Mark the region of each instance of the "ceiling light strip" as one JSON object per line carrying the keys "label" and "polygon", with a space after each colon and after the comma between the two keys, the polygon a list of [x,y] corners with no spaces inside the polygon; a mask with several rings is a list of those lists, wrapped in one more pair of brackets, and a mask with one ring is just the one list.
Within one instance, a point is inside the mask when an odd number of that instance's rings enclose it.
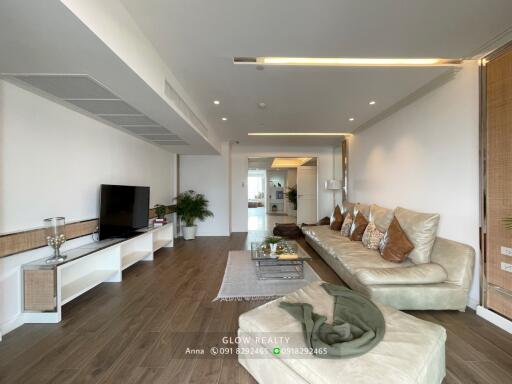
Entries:
{"label": "ceiling light strip", "polygon": [[250,136],[348,136],[352,135],[351,133],[341,132],[252,132],[247,134]]}
{"label": "ceiling light strip", "polygon": [[315,66],[338,67],[355,67],[359,66],[366,67],[418,67],[441,66],[454,66],[462,64],[462,60],[458,59],[430,58],[326,58],[304,57],[257,57],[253,58],[241,57],[235,57],[233,60],[234,64],[238,64],[278,66]]}

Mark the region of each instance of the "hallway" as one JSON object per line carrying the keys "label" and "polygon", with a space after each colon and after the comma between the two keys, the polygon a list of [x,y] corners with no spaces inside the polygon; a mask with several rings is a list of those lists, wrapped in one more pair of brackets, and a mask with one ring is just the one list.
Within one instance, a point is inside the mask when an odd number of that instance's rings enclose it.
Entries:
{"label": "hallway", "polygon": [[273,228],[276,223],[296,223],[296,217],[285,215],[278,215],[266,214],[265,207],[259,207],[257,208],[248,208],[248,231],[267,231],[271,232]]}

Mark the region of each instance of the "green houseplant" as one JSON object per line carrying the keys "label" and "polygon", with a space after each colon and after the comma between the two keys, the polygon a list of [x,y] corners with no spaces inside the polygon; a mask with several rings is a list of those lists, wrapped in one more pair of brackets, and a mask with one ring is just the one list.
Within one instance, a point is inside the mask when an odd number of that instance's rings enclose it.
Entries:
{"label": "green houseplant", "polygon": [[297,210],[297,186],[295,185],[293,186],[288,188],[288,192],[285,193],[286,197],[287,197],[289,202],[293,205],[293,209],[296,210]]}
{"label": "green houseplant", "polygon": [[278,244],[282,241],[282,237],[276,236],[268,236],[264,238],[264,243],[270,247],[271,252],[276,252]]}
{"label": "green houseplant", "polygon": [[167,214],[168,206],[160,204],[156,204],[154,207],[155,213],[157,217],[157,218],[162,220],[165,219],[165,215]]}
{"label": "green houseplant", "polygon": [[185,224],[183,228],[183,236],[185,240],[194,239],[196,235],[197,229],[195,222],[197,220],[203,221],[208,217],[213,217],[213,213],[208,208],[209,201],[205,197],[205,196],[192,190],[188,190],[179,194],[175,199],[176,201],[176,210],[177,214]]}

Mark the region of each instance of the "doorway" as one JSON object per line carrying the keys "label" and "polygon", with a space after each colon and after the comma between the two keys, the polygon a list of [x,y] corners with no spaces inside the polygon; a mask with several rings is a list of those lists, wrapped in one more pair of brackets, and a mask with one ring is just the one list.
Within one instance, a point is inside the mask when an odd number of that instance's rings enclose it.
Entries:
{"label": "doorway", "polygon": [[248,230],[270,233],[276,223],[315,223],[317,218],[317,169],[316,158],[306,157],[266,157],[264,158],[249,158],[248,163],[247,187],[248,193]]}

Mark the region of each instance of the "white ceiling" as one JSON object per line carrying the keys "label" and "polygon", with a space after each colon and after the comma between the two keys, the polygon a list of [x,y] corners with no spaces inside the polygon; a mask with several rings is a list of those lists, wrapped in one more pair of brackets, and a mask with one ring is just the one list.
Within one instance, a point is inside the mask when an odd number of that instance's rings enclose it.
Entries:
{"label": "white ceiling", "polygon": [[[148,142],[178,153],[203,154],[219,153],[208,136],[199,133],[158,93],[152,88],[103,41],[95,34],[59,0],[1,0],[0,5],[0,71],[9,81],[18,80],[18,85],[30,84],[31,90],[58,102],[66,100],[63,104],[89,115]],[[96,102],[82,99],[116,99],[112,101]],[[161,86],[163,94],[165,85],[162,79]]]}
{"label": "white ceiling", "polygon": [[[266,68],[261,71],[252,66],[234,66],[231,59],[235,56],[401,57],[469,58],[491,46],[493,41],[511,29],[512,0],[384,0],[374,1],[348,0],[269,0],[249,1],[231,0],[215,1],[193,0],[122,0],[128,11],[206,118],[209,125],[217,129],[223,139],[237,140],[244,144],[320,144],[339,140],[331,138],[282,138],[246,137],[249,131],[351,131],[382,113],[447,70],[442,68],[379,68]],[[263,110],[256,107],[261,100],[268,106]],[[211,102],[216,98],[222,102],[218,107]],[[369,106],[369,100],[377,100],[377,105]],[[355,117],[355,122],[349,122],[348,117]],[[224,116],[229,118],[224,123],[220,118]]]}
{"label": "white ceiling", "polygon": [[[442,75],[448,69],[436,68],[377,69],[365,68],[266,68],[261,71],[252,66],[236,66],[231,63],[234,56],[413,57],[438,56],[448,58],[470,57],[511,36],[512,0],[374,0],[260,0],[256,1],[226,0],[207,1],[201,0],[1,0],[0,6],[0,73],[16,74],[85,75],[96,80],[120,99],[117,103],[97,104],[75,101],[73,106],[101,116],[138,111],[158,126],[150,127],[119,117],[108,117],[111,124],[146,141],[159,144],[173,152],[196,154],[219,153],[220,139],[255,145],[321,145],[339,143],[340,138],[312,137],[248,137],[246,133],[257,131],[351,131],[383,114],[409,95]],[[139,60],[135,66],[119,55],[104,36],[99,37],[97,26],[103,27],[106,19],[99,17],[95,28],[62,3],[91,5],[92,18],[109,15],[114,22],[110,30],[116,37],[125,38],[121,44],[141,54],[132,56]],[[156,68],[170,75],[156,81],[158,90],[147,82],[148,77],[138,71],[137,65],[147,69],[150,62],[143,60],[149,46],[157,57]],[[147,39],[147,46],[141,46],[122,30],[134,32]],[[190,145],[173,145],[174,139],[181,139]],[[259,110],[257,104],[263,101],[268,106]],[[211,103],[215,98],[222,102],[218,107]],[[371,99],[377,100],[376,106],[367,105]]]}

